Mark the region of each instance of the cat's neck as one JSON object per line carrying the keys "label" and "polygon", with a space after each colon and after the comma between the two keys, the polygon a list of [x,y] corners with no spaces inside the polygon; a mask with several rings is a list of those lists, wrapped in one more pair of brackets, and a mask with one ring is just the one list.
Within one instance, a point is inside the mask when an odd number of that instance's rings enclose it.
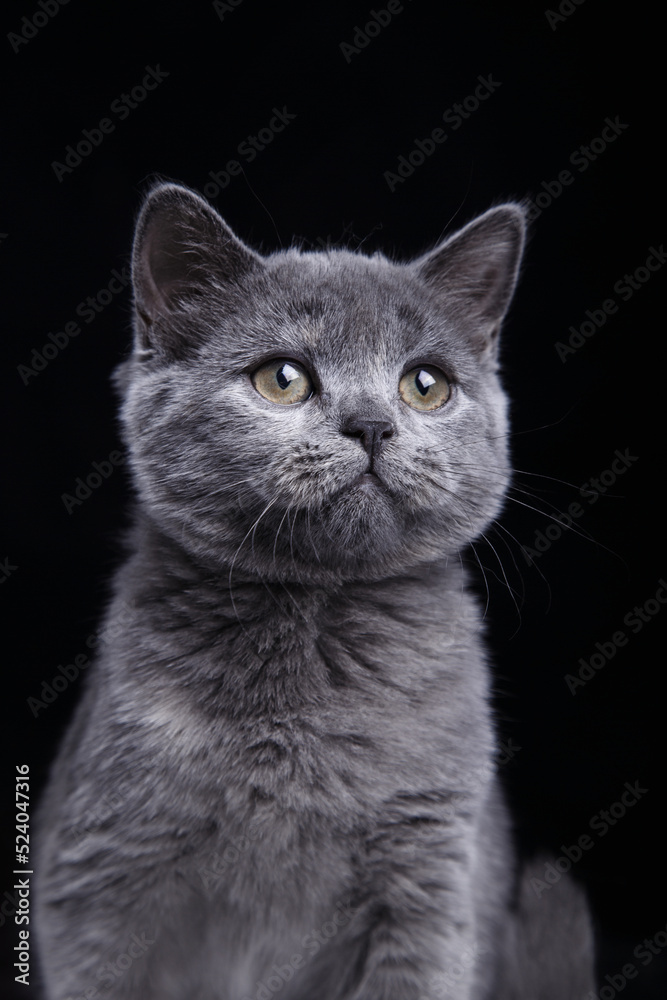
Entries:
{"label": "cat's neck", "polygon": [[272,576],[249,572],[235,561],[219,561],[208,556],[200,557],[187,550],[149,519],[140,516],[131,538],[132,557],[120,573],[122,590],[128,595],[157,604],[168,602],[178,594],[186,604],[189,595],[208,593],[216,602],[221,614],[228,611],[236,621],[244,621],[250,603],[254,611],[258,605],[268,609],[278,606],[284,612],[285,606],[296,601],[310,605],[329,604],[341,596],[376,594],[391,586],[404,591],[447,591],[460,594],[466,588],[466,575],[458,556],[406,568],[402,571],[382,576],[348,575],[314,566],[310,572],[298,566],[290,566],[285,574]]}
{"label": "cat's neck", "polygon": [[113,634],[108,663],[116,663],[149,690],[169,684],[201,693],[202,704],[236,704],[240,713],[248,710],[248,691],[258,702],[275,704],[279,695],[293,706],[297,700],[318,701],[322,691],[347,683],[346,678],[383,678],[387,685],[403,685],[410,674],[416,686],[425,685],[442,670],[443,650],[468,648],[481,629],[476,603],[467,592],[460,560],[420,567],[406,574],[372,582],[357,581],[317,586],[250,579],[224,567],[217,571],[184,552],[175,541],[166,537],[154,526],[142,524],[133,540],[134,554],[119,573],[109,621],[124,623]]}

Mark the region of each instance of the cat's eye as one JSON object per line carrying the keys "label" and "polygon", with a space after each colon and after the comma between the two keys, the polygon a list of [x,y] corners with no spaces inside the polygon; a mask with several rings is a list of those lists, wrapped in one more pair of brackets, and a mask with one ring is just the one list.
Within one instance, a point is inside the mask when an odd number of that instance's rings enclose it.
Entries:
{"label": "cat's eye", "polygon": [[310,376],[303,366],[292,360],[276,359],[265,363],[252,374],[251,379],[256,390],[266,399],[277,404],[288,405],[305,401],[311,396],[314,390],[314,386]]}
{"label": "cat's eye", "polygon": [[450,382],[442,371],[435,366],[426,365],[413,368],[401,377],[399,384],[399,392],[404,402],[416,409],[424,411],[434,410],[440,407],[450,398],[451,392]]}

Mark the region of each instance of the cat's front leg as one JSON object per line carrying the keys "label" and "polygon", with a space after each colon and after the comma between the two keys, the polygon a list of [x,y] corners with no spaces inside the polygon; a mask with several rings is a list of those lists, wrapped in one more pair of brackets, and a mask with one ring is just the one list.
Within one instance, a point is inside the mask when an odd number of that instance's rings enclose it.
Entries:
{"label": "cat's front leg", "polygon": [[[49,1000],[82,1000],[90,997],[108,1000],[179,1000],[187,994],[180,988],[182,959],[195,950],[192,942],[179,954],[178,944],[183,924],[187,928],[182,897],[172,873],[176,860],[161,865],[151,856],[151,842],[124,842],[122,850],[114,841],[113,830],[98,829],[78,844],[66,845],[66,834],[58,835],[58,849],[43,857],[36,914],[44,995]],[[166,968],[171,972],[166,983],[160,978]]]}
{"label": "cat's front leg", "polygon": [[81,1000],[85,997],[128,998],[157,999],[159,995],[151,991],[149,971],[158,939],[155,919],[144,915],[137,919],[130,914],[111,912],[113,908],[88,905],[76,915],[68,900],[58,900],[55,904],[47,903],[43,909],[43,916],[50,926],[42,926],[40,934],[41,962],[41,978],[45,997],[49,1000]]}
{"label": "cat's front leg", "polygon": [[348,1000],[429,1000],[444,996],[467,1000],[471,996],[476,950],[473,879],[474,832],[469,816],[454,811],[450,803],[445,806],[448,819],[442,819],[442,809],[431,800],[438,793],[429,793],[421,808],[412,808],[402,816],[405,801],[393,817],[375,831],[367,846],[365,883],[367,887],[366,899],[357,912],[355,936],[364,937],[365,958],[357,984]]}

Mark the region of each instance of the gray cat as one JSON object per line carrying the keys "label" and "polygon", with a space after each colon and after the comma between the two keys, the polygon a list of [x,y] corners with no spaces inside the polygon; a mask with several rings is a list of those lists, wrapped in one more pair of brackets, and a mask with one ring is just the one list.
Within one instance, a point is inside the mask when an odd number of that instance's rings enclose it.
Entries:
{"label": "gray cat", "polygon": [[532,892],[529,873],[516,879],[508,822],[494,773],[494,738],[481,614],[467,586],[461,553],[498,516],[510,477],[506,400],[497,375],[497,336],[517,278],[524,238],[524,212],[518,204],[500,204],[409,265],[340,250],[260,256],[244,245],[198,195],[178,185],[160,184],[149,193],[138,220],[133,255],[135,349],[116,377],[123,395],[122,422],[138,499],[127,561],[117,575],[100,654],[52,774],[40,813],[37,926],[45,994],[51,1000],[101,997],[172,1000],[416,1000],[447,996],[463,1000],[576,1000],[592,987],[591,933],[584,902],[564,878],[549,894]]}

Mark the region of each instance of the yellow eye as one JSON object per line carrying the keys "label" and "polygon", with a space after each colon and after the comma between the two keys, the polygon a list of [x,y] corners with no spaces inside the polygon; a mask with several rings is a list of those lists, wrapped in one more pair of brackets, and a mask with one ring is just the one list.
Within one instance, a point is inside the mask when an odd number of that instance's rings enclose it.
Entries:
{"label": "yellow eye", "polygon": [[404,402],[416,409],[424,411],[434,410],[442,406],[449,398],[451,394],[451,389],[449,381],[442,371],[434,366],[424,365],[415,368],[406,373],[399,382],[399,392]]}
{"label": "yellow eye", "polygon": [[276,359],[264,364],[252,374],[251,379],[256,390],[266,399],[277,404],[287,405],[304,401],[310,397],[314,390],[312,381],[307,371],[296,362],[283,359]]}

